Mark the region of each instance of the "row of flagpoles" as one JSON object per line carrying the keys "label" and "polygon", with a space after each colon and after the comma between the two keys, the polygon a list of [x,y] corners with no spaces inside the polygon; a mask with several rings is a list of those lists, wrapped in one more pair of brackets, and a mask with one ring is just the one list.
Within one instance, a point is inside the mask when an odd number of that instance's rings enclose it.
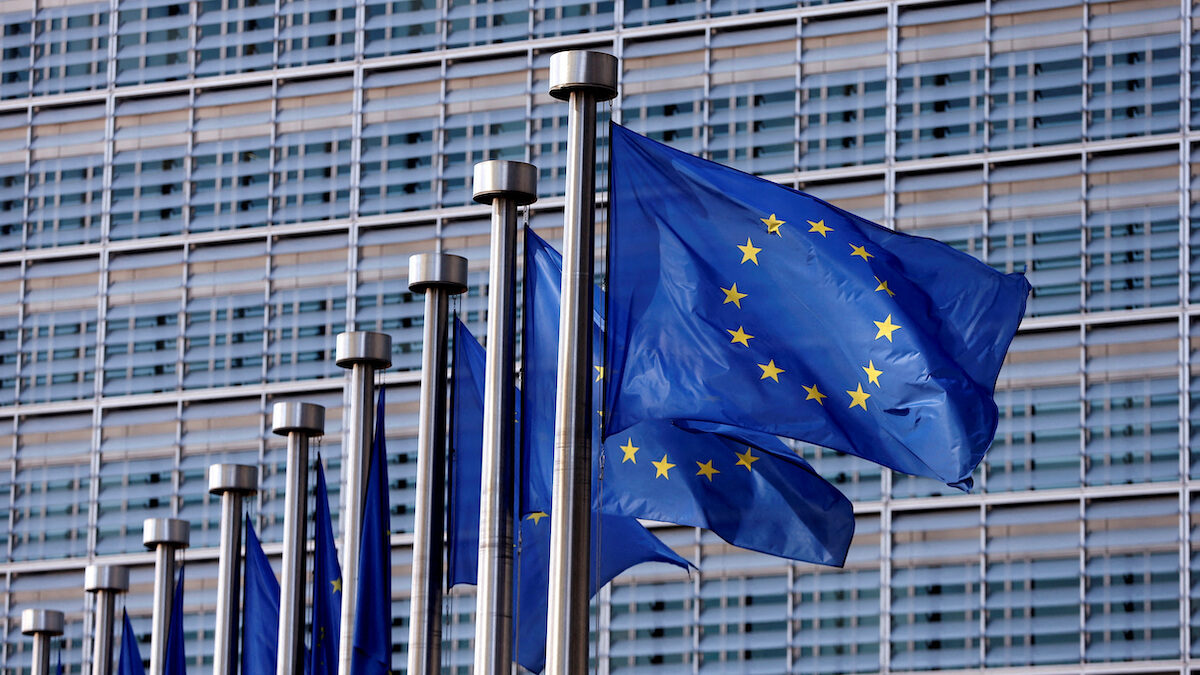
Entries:
{"label": "row of flagpoles", "polygon": [[[378,410],[372,395],[376,372],[391,366],[391,337],[378,332],[350,332],[337,335],[336,364],[348,370],[348,413],[341,487],[345,501],[340,579],[322,573],[337,556],[322,545],[322,527],[332,541],[322,470],[318,461],[312,628],[308,656],[304,644],[307,568],[309,438],[324,434],[325,408],[311,403],[287,402],[274,404],[272,432],[288,437],[282,579],[277,584],[247,517],[243,559],[243,501],[259,489],[257,468],[221,463],[209,467],[209,492],[220,497],[220,537],[213,675],[229,675],[318,673],[357,675],[386,672],[390,666],[390,621],[365,620],[370,605],[385,607],[390,617],[390,590],[376,587],[363,594],[359,576],[364,558],[388,558],[382,436],[382,391]],[[552,56],[550,94],[568,103],[568,156],[559,385],[556,425],[546,669],[551,673],[586,672],[588,632],[591,447],[592,262],[594,253],[596,104],[616,94],[616,59],[604,53],[573,51]],[[513,541],[515,302],[517,208],[537,200],[537,168],[527,163],[495,160],[475,165],[474,199],[492,206],[486,383],[474,672],[484,675],[510,674],[513,664]],[[425,296],[408,673],[428,675],[440,671],[446,467],[448,298],[466,290],[467,261],[459,256],[436,253],[413,255],[409,267],[409,289]],[[145,521],[143,543],[156,552],[150,675],[183,675],[182,626],[182,569],[176,582],[177,552],[189,545],[189,523],[169,518]],[[91,565],[85,573],[85,590],[95,596],[91,675],[111,674],[116,596],[128,591],[128,568],[115,565]],[[29,609],[22,616],[22,631],[33,637],[33,675],[49,674],[49,638],[62,633],[63,614],[53,610]],[[340,593],[340,615],[336,671],[321,650],[333,625],[317,614],[332,592],[319,584],[323,578]],[[121,675],[141,675],[141,660],[126,614],[118,669]],[[374,482],[368,477],[377,462],[380,472]],[[387,645],[382,649],[364,648],[374,641]],[[391,579],[385,570],[372,583]],[[272,616],[279,630],[271,635]]]}

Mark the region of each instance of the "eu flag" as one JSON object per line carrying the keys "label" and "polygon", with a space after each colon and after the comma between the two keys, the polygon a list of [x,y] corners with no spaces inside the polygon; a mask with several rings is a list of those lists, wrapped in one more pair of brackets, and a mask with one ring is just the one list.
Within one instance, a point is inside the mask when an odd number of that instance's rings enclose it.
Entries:
{"label": "eu flag", "polygon": [[248,514],[245,519],[246,532],[243,612],[242,675],[273,675],[276,671],[279,622],[280,587],[251,522]]}
{"label": "eu flag", "polygon": [[338,641],[340,633],[341,591],[342,579],[334,540],[325,474],[319,455],[317,461],[317,482],[314,513],[314,556],[312,618],[310,644],[307,654],[306,671],[310,675],[336,675],[338,662]]}
{"label": "eu flag", "polygon": [[164,671],[166,675],[186,675],[186,658],[183,619],[184,569],[181,565],[178,575],[173,600],[165,652]]}
{"label": "eu flag", "polygon": [[613,375],[606,392],[606,439],[644,420],[688,420],[731,425],[802,440],[847,452],[909,474],[927,476],[969,490],[970,476],[994,437],[998,416],[993,394],[996,377],[1023,313],[1030,286],[1022,275],[1005,275],[937,241],[890,231],[809,195],[670,148],[614,124],[611,155],[611,217],[607,362]]}
{"label": "eu flag", "polygon": [[[610,513],[707,528],[731,544],[777,556],[830,565],[843,565],[854,530],[853,507],[849,500],[773,436],[726,427],[713,429],[721,434],[680,429],[668,422],[653,421],[636,424],[618,439],[612,438],[594,455],[600,464],[600,486],[593,492],[598,509]],[[560,307],[561,255],[531,230],[526,230],[525,300],[526,312],[525,352],[526,397],[553,395]],[[531,414],[525,433],[547,445],[551,440],[553,420]],[[598,317],[593,342],[597,358],[604,341]],[[599,389],[605,377],[602,368],[597,367],[593,385]]]}
{"label": "eu flag", "polygon": [[126,610],[124,610],[121,646],[118,662],[117,675],[145,675],[144,665],[140,655],[137,640]]}
{"label": "eu flag", "polygon": [[451,383],[451,405],[450,466],[448,480],[451,498],[448,503],[447,554],[447,582],[450,587],[460,583],[472,585],[477,584],[482,459],[483,411],[486,354],[484,349],[461,321],[455,319]]}
{"label": "eu flag", "polygon": [[[456,321],[453,376],[454,404],[450,505],[451,523],[448,535],[451,576],[450,585],[476,582],[478,559],[479,494],[481,486],[484,350],[461,322]],[[515,624],[514,637],[517,662],[530,671],[539,672],[544,667],[547,618],[550,526],[547,512],[534,512],[522,519],[515,531],[516,541],[514,580]],[[686,568],[688,564],[633,518],[592,512],[592,570],[589,574],[592,593],[631,566],[644,562],[662,562]]]}
{"label": "eu flag", "polygon": [[376,408],[375,432],[368,472],[361,537],[357,594],[358,602],[354,627],[353,651],[350,675],[388,675],[391,663],[391,587],[388,492],[384,422],[385,414],[385,389],[380,387]]}

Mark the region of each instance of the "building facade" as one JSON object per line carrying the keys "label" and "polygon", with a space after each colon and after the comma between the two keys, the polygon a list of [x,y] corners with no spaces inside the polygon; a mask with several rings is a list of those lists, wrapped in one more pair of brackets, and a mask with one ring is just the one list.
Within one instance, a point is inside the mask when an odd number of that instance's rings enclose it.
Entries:
{"label": "building facade", "polygon": [[[4,615],[0,672],[28,671],[31,647],[19,631],[20,610],[38,605],[67,612],[63,660],[71,674],[87,665],[82,567],[95,558],[134,566],[127,606],[147,654],[153,561],[140,544],[144,517],[174,516],[191,520],[185,626],[192,672],[207,673],[211,662],[219,508],[203,477],[211,462],[257,464],[264,486],[249,507],[269,552],[278,555],[282,533],[283,441],[270,434],[268,413],[274,400],[309,400],[327,406],[327,435],[319,447],[338,495],[343,373],[334,363],[334,335],[350,328],[388,332],[395,340],[388,409],[395,673],[405,665],[421,302],[407,291],[407,256],[436,249],[469,257],[471,287],[456,308],[482,336],[489,215],[469,199],[471,166],[484,159],[529,160],[541,169],[541,196],[526,218],[551,241],[560,234],[567,108],[546,94],[549,55],[561,49],[598,48],[621,58],[620,94],[602,114],[669,144],[789,184],[896,229],[941,239],[1004,271],[1025,271],[1036,290],[997,386],[1000,429],[968,495],[816,447],[800,451],[857,503],[857,536],[845,569],[818,568],[740,551],[690,527],[655,530],[700,570],[642,566],[602,591],[594,608],[599,673],[896,673],[930,670],[1041,673],[1187,673],[1200,664],[1200,594],[1191,577],[1200,565],[1191,420],[1200,413],[1191,328],[1200,320],[1200,232],[1190,221],[1200,196],[1192,149],[1200,140],[1200,91],[1192,87],[1200,13],[1186,0],[1033,0],[790,2],[773,0],[0,0],[0,592]],[[446,599],[447,671],[469,671],[473,601],[468,588]]]}

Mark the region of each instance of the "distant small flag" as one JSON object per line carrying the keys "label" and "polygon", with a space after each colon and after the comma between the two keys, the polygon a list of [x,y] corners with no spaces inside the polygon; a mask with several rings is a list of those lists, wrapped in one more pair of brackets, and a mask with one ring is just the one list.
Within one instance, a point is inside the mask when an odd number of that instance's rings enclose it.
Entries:
{"label": "distant small flag", "polygon": [[57,664],[56,671],[57,675],[64,675],[64,669],[62,661],[63,642],[65,641],[59,640],[59,647],[57,655]]}
{"label": "distant small flag", "polygon": [[391,663],[391,576],[389,531],[390,521],[389,515],[385,433],[385,389],[381,386],[378,396],[374,439],[368,472],[361,537],[357,594],[358,604],[355,619],[353,649],[350,675],[388,675]]}
{"label": "distant small flag", "polygon": [[118,662],[118,675],[145,675],[145,668],[140,653],[136,636],[133,630],[127,611],[124,610],[121,646]]}
{"label": "distant small flag", "polygon": [[245,586],[243,605],[242,675],[272,675],[276,674],[280,597],[280,587],[248,515],[245,520],[246,529]]}
{"label": "distant small flag", "polygon": [[173,601],[166,647],[165,670],[165,675],[186,675],[186,657],[183,620],[184,586],[184,569],[181,565],[178,575]]}
{"label": "distant small flag", "polygon": [[319,455],[317,461],[317,483],[314,514],[314,558],[312,614],[312,631],[306,669],[310,675],[336,675],[338,663],[338,641],[340,633],[340,618],[342,595],[342,580],[333,533],[326,480],[322,462]]}

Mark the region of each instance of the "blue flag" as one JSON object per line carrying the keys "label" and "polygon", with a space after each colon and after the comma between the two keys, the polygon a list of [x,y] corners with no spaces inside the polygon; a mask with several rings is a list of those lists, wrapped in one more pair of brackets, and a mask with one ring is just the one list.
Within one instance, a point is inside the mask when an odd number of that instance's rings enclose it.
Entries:
{"label": "blue flag", "polygon": [[242,675],[273,675],[276,671],[279,622],[280,586],[265,554],[248,515],[245,519],[246,531],[243,614],[243,639],[241,658]]}
{"label": "blue flag", "polygon": [[338,663],[338,642],[340,634],[341,590],[342,579],[334,540],[325,474],[319,455],[317,461],[317,483],[314,516],[314,555],[312,617],[310,643],[305,671],[311,675],[336,675]]}
{"label": "blue flag", "polygon": [[62,661],[62,641],[60,641],[57,656],[57,662],[56,671],[57,675],[64,675],[64,669]]}
{"label": "blue flag", "polygon": [[[611,439],[594,454],[600,464],[601,485],[593,490],[597,508],[609,513],[708,528],[730,544],[782,557],[836,566],[843,565],[854,531],[853,507],[849,500],[774,436],[726,427],[714,427],[720,434],[683,430],[667,422],[642,422],[630,428],[619,439]],[[535,309],[525,314],[525,396],[554,394],[560,307],[561,255],[531,230],[526,229],[526,306]],[[549,448],[553,432],[553,419],[532,415],[524,426],[527,436]],[[603,343],[603,335],[597,319],[593,342],[597,364]],[[603,382],[603,371],[597,367],[594,384],[598,391]]]}
{"label": "blue flag", "polygon": [[[453,384],[455,394],[450,504],[452,515],[449,536],[451,567],[450,584],[475,583],[478,554],[479,495],[481,486],[484,350],[461,322],[456,321]],[[514,637],[518,664],[537,673],[544,667],[549,563],[550,520],[546,512],[535,512],[522,519],[516,531],[515,576],[514,600],[516,621]],[[630,567],[642,562],[663,562],[687,568],[687,563],[632,518],[592,512],[592,570],[589,576],[592,593]]]}
{"label": "blue flag", "polygon": [[165,656],[164,671],[166,675],[186,675],[186,658],[183,621],[184,575],[184,569],[181,565],[177,578],[177,581],[173,598],[168,634],[165,649]]}
{"label": "blue flag", "polygon": [[483,411],[486,354],[484,349],[461,321],[455,319],[451,386],[451,415],[450,456],[448,480],[451,498],[448,503],[447,552],[447,577],[449,586],[477,583],[482,459]]}
{"label": "blue flag", "polygon": [[667,147],[613,124],[611,160],[611,219],[607,362],[612,374],[606,392],[605,438],[611,437],[644,420],[690,420],[735,426],[807,441],[856,455],[906,473],[927,476],[964,489],[994,436],[998,415],[993,396],[995,379],[1020,321],[1030,287],[1022,275],[1005,275],[939,242],[890,231],[811,196]]}
{"label": "blue flag", "polygon": [[124,610],[121,646],[118,662],[118,675],[145,675],[144,663],[141,658],[137,641],[127,611]]}
{"label": "blue flag", "polygon": [[351,675],[388,675],[391,663],[391,583],[389,529],[390,524],[384,424],[385,390],[380,387],[376,409],[375,432],[368,473],[361,537],[357,594],[358,604],[355,619]]}

